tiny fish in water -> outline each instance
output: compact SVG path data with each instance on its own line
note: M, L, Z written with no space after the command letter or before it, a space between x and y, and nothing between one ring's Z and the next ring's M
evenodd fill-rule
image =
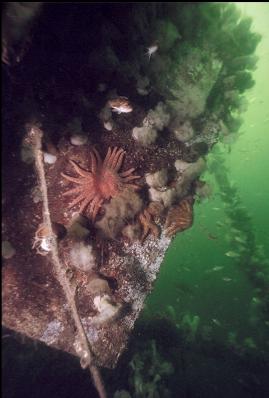
M261 304L262 302L259 298L255 297L253 297L252 300L253 303L256 304Z
M244 239L240 237L237 236L234 238L237 242L242 243L246 243L246 239Z
M223 269L223 266L216 266L211 269L207 270L206 269L206 273L215 272L219 271Z
M147 49L146 55L148 55L150 61L151 56L158 50L158 45L156 41L155 44L154 42L151 46L150 45Z
M215 272L220 270L223 269L223 266L216 266L212 268L213 269L211 270Z
M220 326L221 326L221 324L219 320L215 318L213 318L212 321L215 325Z
M208 235L208 239L213 240L214 240L218 239L218 237L214 235L209 233Z
M130 103L127 97L126 97L121 96L114 99L109 100L107 104L111 108L113 112L117 112L118 114L123 113L127 113L132 112L133 108Z
M222 280L226 282L230 282L233 280L231 278L227 277L223 277Z
M235 258L241 256L237 253L232 251L229 251L224 254L227 256L233 258Z

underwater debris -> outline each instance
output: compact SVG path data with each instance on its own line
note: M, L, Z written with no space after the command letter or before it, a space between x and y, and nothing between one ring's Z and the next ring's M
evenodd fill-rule
M109 147L107 154L103 162L100 156L96 149L90 152L91 164L91 170L88 171L79 166L72 160L69 161L73 166L79 175L77 178L69 176L63 173L60 174L68 180L77 184L78 184L78 187L66 191L63 195L69 195L75 193L79 194L69 205L70 209L80 202L82 202L79 211L81 214L90 204L89 212L90 218L94 221L104 200L118 195L122 191L124 187L135 189L140 189L137 185L128 182L141 177L132 175L134 168L132 168L124 172L118 173L119 169L121 168L125 151L116 147L112 149Z

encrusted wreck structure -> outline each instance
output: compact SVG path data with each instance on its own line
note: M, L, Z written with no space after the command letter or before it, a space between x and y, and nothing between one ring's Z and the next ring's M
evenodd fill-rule
M22 31L20 41L29 40L28 50L16 61L15 53L20 44L18 38L14 44L10 32L4 48L3 129L3 323L7 327L80 357L82 366L88 366L93 359L96 365L113 368L127 344L128 338L142 309L145 298L152 290L165 254L173 237L192 225L196 191L203 185L201 175L206 167L206 155L217 141L236 133L239 127L244 91L252 86L251 72L255 67L256 59L253 54L260 37L250 31L251 19L241 16L234 4L225 3L119 4L45 4L31 32ZM86 355L82 334L90 346L91 360Z

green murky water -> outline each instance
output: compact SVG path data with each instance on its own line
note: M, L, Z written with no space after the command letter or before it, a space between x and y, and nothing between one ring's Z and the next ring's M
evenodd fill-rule
M268 161L269 139L269 83L268 78L269 56L269 5L264 3L241 3L240 7L246 15L253 17L253 28L263 36L257 50L259 60L254 74L255 86L247 92L246 97L249 103L248 108L243 115L244 120L235 143L219 143L208 157L208 169L202 177L213 187L212 196L200 203L196 201L194 225L191 229L177 235L166 256L154 291L149 298L143 315L146 319L156 316L165 316L173 321L179 329L196 341L217 341L221 344L245 353L250 351L257 356L262 353L268 353L269 343L268 290L269 254L269 211L268 207L269 195L269 165ZM215 177L217 167L215 161L220 159L224 161L225 171L219 169L219 173L225 175L234 191L225 196L225 185L217 183ZM232 396L241 396L242 392L233 391ZM260 308L267 302L266 311ZM191 368L191 356L187 365ZM241 381L240 376L235 374L237 380ZM214 395L213 391L209 389L208 393ZM260 279L255 277L260 272Z

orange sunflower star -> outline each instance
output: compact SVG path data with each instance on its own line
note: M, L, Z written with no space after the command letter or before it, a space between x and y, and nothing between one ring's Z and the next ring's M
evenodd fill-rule
M72 159L70 162L79 176L77 178L61 173L62 176L68 180L77 184L78 186L65 192L63 195L68 195L77 194L77 197L70 203L69 208L71 208L81 202L79 213L82 213L89 205L89 210L90 218L94 221L97 214L104 201L116 196L125 188L139 189L140 187L134 184L128 182L140 178L140 176L132 175L134 168L128 170L120 173L118 172L121 167L125 153L124 149L113 148L109 147L104 162L95 148L90 154L91 166L90 172L77 165Z

